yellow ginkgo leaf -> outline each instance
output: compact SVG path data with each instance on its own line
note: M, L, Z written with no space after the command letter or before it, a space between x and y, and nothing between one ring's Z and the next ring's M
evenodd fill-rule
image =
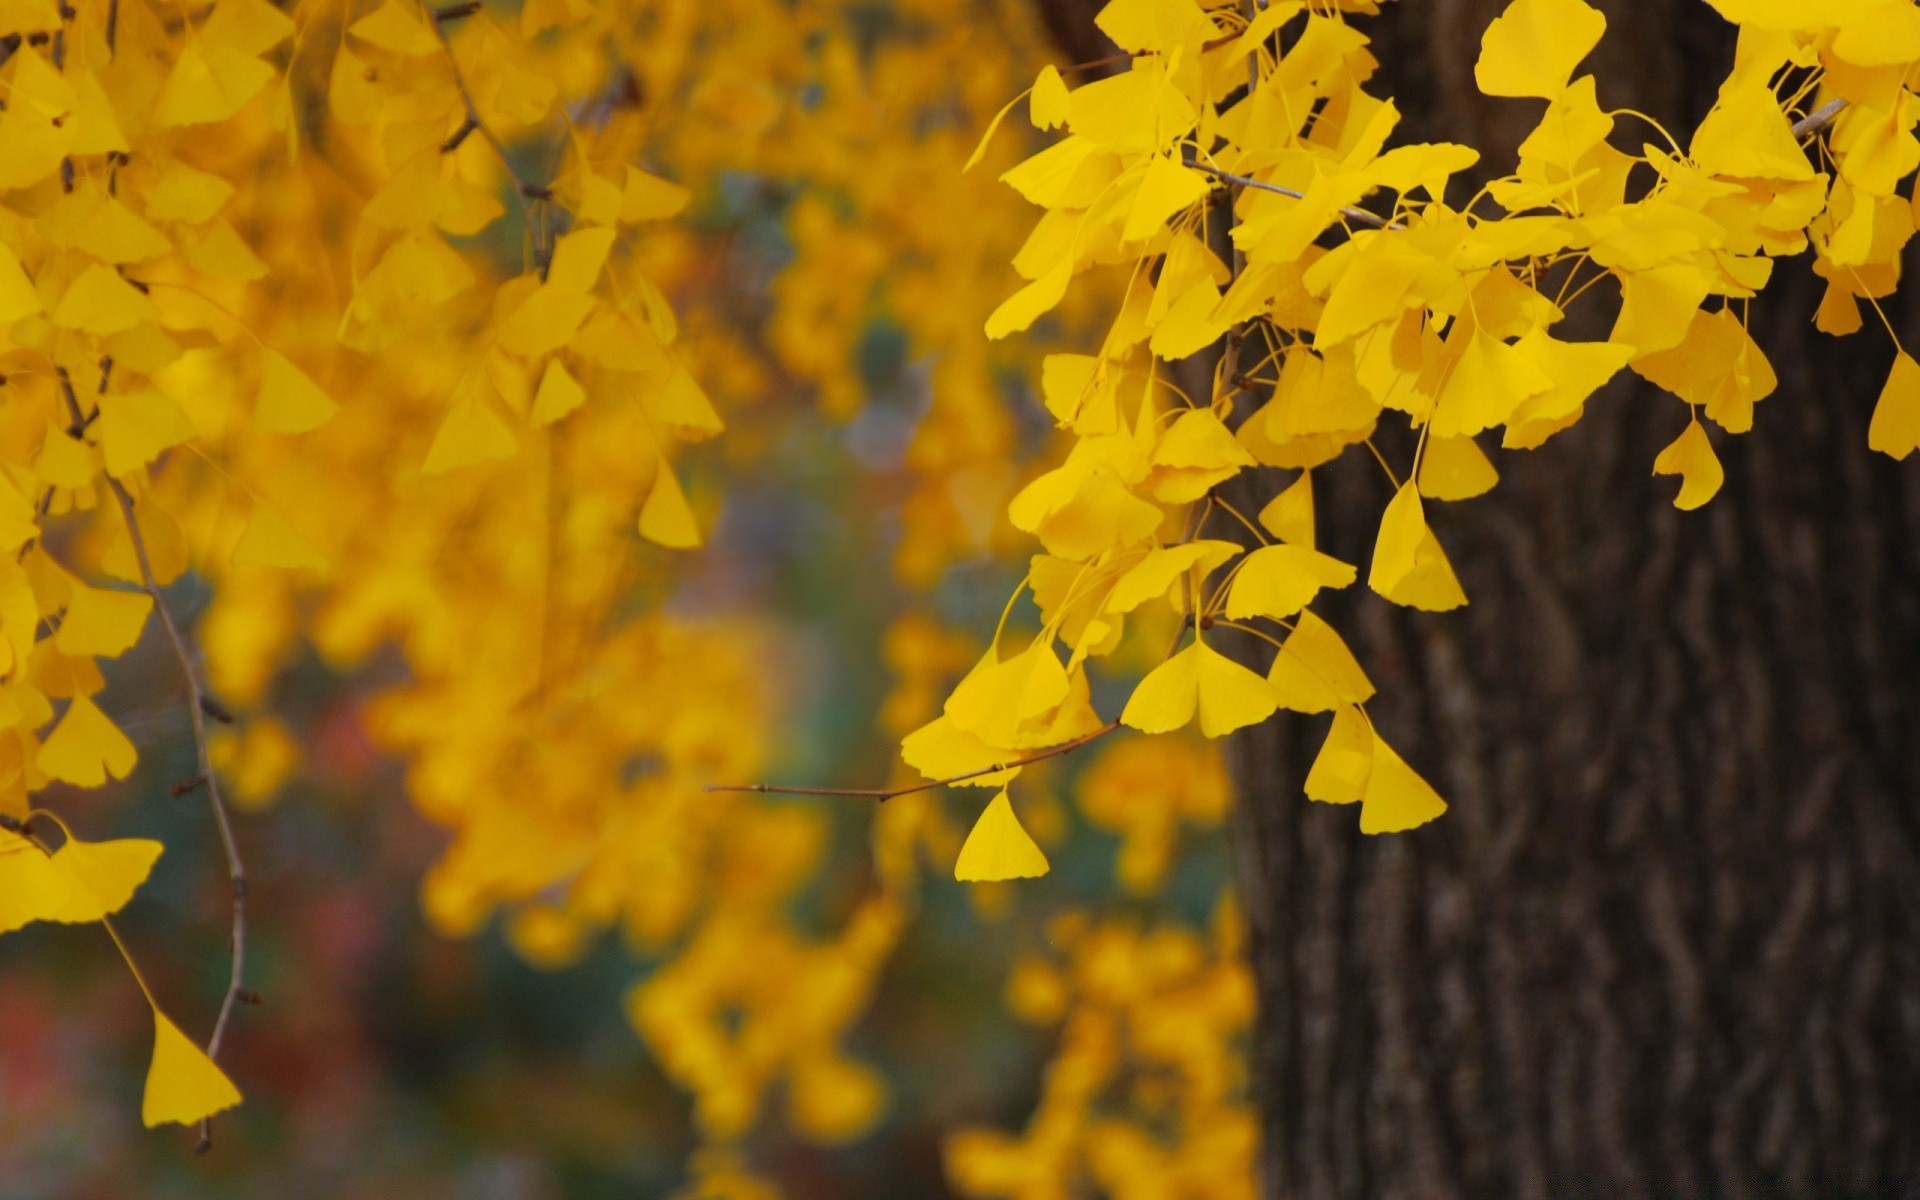
M1335 711L1333 722L1304 782L1304 793L1312 800L1341 804L1361 801L1366 794L1372 768L1375 737L1371 725L1357 706L1344 705Z
M154 461L163 451L193 439L199 431L177 402L152 387L130 392L101 394L97 399L98 417L89 432L97 439L107 472L121 478Z
M1154 156L1147 165L1138 185L1122 231L1122 240L1130 242L1143 240L1159 232L1170 218L1204 199L1210 188L1209 178L1166 156Z
M986 337L995 340L1026 329L1039 317L1057 306L1064 297L1073 272L1071 259L1064 259L1039 278L1029 283L1004 301L989 316L985 326Z
M975 775L970 773L1020 757L1016 751L994 746L960 727L944 713L903 738L901 745L901 760L929 779L951 779L964 775L969 777L955 781L958 786L981 787L1003 786L1020 772L1018 767Z
M1418 489L1412 480L1402 486L1383 514L1369 576L1369 586L1395 603L1431 611L1444 611L1465 604L1467 600L1438 541L1426 523Z
M1310 610L1302 610L1294 620L1294 627L1270 669L1267 677L1276 690L1282 706L1296 712L1315 713L1364 702L1376 691L1343 639L1332 627Z
M1422 496L1445 501L1462 500L1483 494L1498 484L1498 472L1472 437L1430 437L1422 453L1418 479L1418 490Z
M1312 548L1315 544L1315 514L1310 471L1302 471L1298 477L1262 509L1258 516L1259 523L1275 536L1287 543Z
M1279 693L1265 678L1217 652L1197 638L1190 646L1156 667L1136 687L1121 716L1122 723L1146 733L1162 733L1186 726L1198 714L1201 730L1207 737L1217 737L1265 719L1279 707Z
M707 395L684 364L676 363L659 385L641 389L640 396L650 418L682 440L702 441L718 433L725 427Z
M594 309L596 302L593 297L581 291L560 287L549 283L534 289L502 322L499 334L499 345L510 353L531 358L557 350L571 339Z
M603 227L589 227L572 231L558 239L547 273L546 285L562 290L584 294L591 291L595 284L616 237L616 230Z
M110 777L117 779L125 778L138 760L135 748L118 727L86 696L74 698L65 713L40 748L35 761L40 770L53 778L87 788L99 787Z
M1412 829L1435 819L1446 811L1447 805L1429 783L1405 763L1375 730L1373 734L1372 764L1366 782L1360 821L1360 832L1367 834L1399 832Z
M252 250L227 220L217 218L203 230L188 233L183 239L183 250L189 265L201 273L218 278L249 280L259 279L267 274L269 268Z
M1474 70L1476 84L1484 94L1495 96L1555 98L1565 87L1573 70L1598 42L1606 27L1605 15L1579 0L1517 0L1488 26Z
M959 728L998 745L1015 745L1021 723L1044 716L1067 698L1071 682L1055 651L1051 637L1035 638L1026 649L1001 661L991 649L955 688L945 703L944 712Z
M1899 351L1874 408L1868 431L1868 445L1872 449L1902 460L1920 445L1920 365L1904 351Z
M1683 510L1697 509L1709 501L1724 483L1724 472L1701 423L1694 417L1680 436L1657 455L1652 466L1656 475L1682 475L1682 485L1674 502L1676 507Z
M683 490L666 461L662 459L658 465L655 478L639 517L639 532L646 538L660 545L677 549L693 548L701 545L701 537L696 520Z
M1197 570L1201 579L1240 552L1240 547L1231 542L1215 539L1199 539L1175 546L1153 549L1118 578L1102 607L1105 612L1119 614L1130 612L1141 604L1167 594L1174 583L1189 571Z
M1235 620L1258 616L1285 618L1293 615L1310 603L1323 587L1343 588L1355 581L1356 568L1306 546L1282 544L1255 549L1240 565L1227 600L1226 615Z
M585 401L587 393L557 358L549 358L534 397L531 419L537 426L546 426L565 416Z
M955 879L965 882L983 882L1038 877L1046 874L1050 868L1045 855L1020 823L1010 804L1006 791L1002 789L988 804L963 844L955 865Z
M277 351L265 350L260 387L254 407L254 428L264 432L293 434L306 432L325 424L340 408L306 373Z
M20 318L43 310L43 303L13 251L4 245L0 245L0 324L8 324Z
M407 57L417 57L436 53L441 45L416 5L404 4L396 0L387 0L381 6L354 22L347 31L353 36L380 48Z
M626 170L619 219L626 223L663 219L678 214L689 203L692 194L687 188L629 165Z
M466 396L455 401L440 425L421 470L428 475L440 474L459 468L512 457L517 451L517 444L510 429L481 398Z
M164 848L159 841L133 838L90 843L70 837L51 857L52 867L66 875L72 885L63 904L47 919L70 923L95 922L122 909L146 880Z
M57 649L64 655L114 657L128 649L138 640L152 607L151 597L143 591L124 591L92 588L76 582L71 587L67 609L54 640Z
M165 1123L192 1124L239 1104L243 1097L225 1073L156 1007L154 1015L156 1029L154 1051L146 1083L142 1109L143 1122L149 1129Z
M66 908L73 884L70 878L54 868L49 857L37 845L9 831L0 830L0 934L8 933L35 921L56 919L55 915Z
M185 537L177 521L147 495L136 501L135 513L146 554L146 566L151 568L155 582L165 586L184 572L187 562ZM100 562L104 572L114 578L138 585L144 585L145 576L139 556L123 523L117 522Z
M244 531L234 546L230 560L237 565L258 565L294 570L327 571L329 562L281 513L263 501L256 500Z
M1029 108L1032 123L1042 130L1058 128L1067 118L1069 94L1062 77L1051 63L1042 68L1030 93Z
M46 118L58 118L71 111L76 102L75 93L65 77L29 46L23 46L13 55L17 66L6 96L10 104L26 104Z
M94 262L81 273L67 289L51 314L53 324L98 335L113 334L145 321L158 319L159 311L150 298L142 293L109 267Z
M226 46L202 47L199 39L188 38L154 104L153 117L160 125L189 125L222 121L234 114L275 76L274 67L257 57Z

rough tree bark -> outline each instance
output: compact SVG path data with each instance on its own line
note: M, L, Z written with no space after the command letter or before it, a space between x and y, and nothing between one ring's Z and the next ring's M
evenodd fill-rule
M1453 803L1441 821L1408 835L1363 838L1352 810L1306 802L1300 786L1326 722L1281 717L1234 739L1229 749L1241 796L1236 830L1260 1010L1254 1053L1268 1197L1920 1196L1920 628L1920 470L1868 452L1865 427L1892 349L1873 327L1838 342L1811 329L1818 284L1804 260L1781 263L1752 323L1781 380L1747 437L1719 439L1728 484L1707 509L1682 515L1649 464L1686 421L1680 402L1626 379L1595 398L1583 423L1536 452L1498 456L1504 479L1490 496L1428 510L1472 601L1455 614L1403 613L1357 587L1328 607L1382 689L1373 712L1392 741ZM1400 0L1371 24L1387 90L1408 116L1401 136L1467 141L1503 171L1539 103L1479 98L1470 79L1480 34L1502 0ZM1610 32L1592 61L1604 103L1654 113L1685 141L1731 59L1731 32L1701 0L1603 0ZM1345 461L1316 475L1324 549L1364 565L1388 489L1366 461ZM1919 305L1895 303L1894 316L1920 345ZM1057 16L1099 6L1042 0Z
M1910 749L1920 746L1920 477L1867 450L1865 426L1892 349L1871 329L1839 343L1811 329L1818 282L1803 261L1783 263L1753 322L1782 382L1747 437L1721 440L1729 483L1705 511L1673 510L1674 481L1650 477L1651 458L1685 423L1678 401L1624 379L1591 406L1585 422L1536 453L1500 456L1501 486L1434 517L1472 603L1443 616L1399 612L1365 594L1334 610L1384 692L1376 718L1454 804L1441 822L1405 837L1363 838L1350 813L1299 799L1322 722L1274 721L1236 740L1230 751L1241 793L1237 830L1261 1011L1254 1055L1264 1117L1266 1194L1276 1197L1900 1195L1920 1169L1920 786ZM1375 28L1386 84L1410 116L1406 136L1468 141L1501 170L1539 105L1479 98L1470 81L1479 35L1499 3L1394 4ZM1594 64L1605 103L1654 113L1684 140L1731 60L1731 31L1699 0L1608 4L1611 30ZM1386 491L1373 472L1324 471L1323 524L1332 553L1364 563Z

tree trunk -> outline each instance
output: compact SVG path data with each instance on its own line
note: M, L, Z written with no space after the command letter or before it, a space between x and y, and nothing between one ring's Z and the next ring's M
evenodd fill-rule
M1452 803L1448 815L1415 833L1365 838L1352 809L1306 802L1301 783L1327 722L1281 717L1233 738L1229 752L1241 794L1236 830L1260 1012L1254 1048L1267 1197L1920 1196L1920 676L1920 468L1868 452L1865 427L1893 351L1875 327L1836 341L1810 327L1819 281L1796 259L1753 306L1753 332L1781 377L1748 436L1716 439L1728 474L1721 496L1691 515L1671 507L1677 481L1650 477L1651 459L1686 423L1680 402L1625 378L1594 399L1582 424L1537 451L1496 457L1505 478L1489 496L1427 509L1472 602L1453 614L1406 613L1356 586L1327 608L1382 690L1371 709L1386 736ZM1401 135L1473 143L1500 173L1540 103L1479 98L1470 71L1497 0L1402 0L1372 25L1386 91L1411 115ZM1606 3L1611 28L1592 62L1604 104L1656 113L1684 142L1731 58L1730 30L1698 0ZM1376 470L1352 457L1316 474L1323 548L1364 568L1388 489Z

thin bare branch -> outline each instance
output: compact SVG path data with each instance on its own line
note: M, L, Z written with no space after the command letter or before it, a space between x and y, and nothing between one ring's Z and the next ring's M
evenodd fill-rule
M1122 726L1118 720L1081 737L1032 755L941 779L892 789L865 789L791 786L768 784L708 785L704 790L711 793L736 792L767 794L854 797L884 802L894 798L942 787L1028 765L1071 752L1118 730Z
M195 784L206 791L222 843L230 882L232 917L230 940L231 961L228 987L206 1047L207 1056L216 1062L236 1004L252 994L244 987L247 937L247 874L229 810L220 793L212 766L206 723L209 713L224 712L210 694L185 635L181 632L161 592L145 540L139 528L133 498L120 481L107 474L106 481L121 509L144 588L151 600L186 683L198 768ZM61 388L75 428L85 428L86 421L66 371L59 371ZM196 1151L203 1153L212 1146L210 1121L202 1120Z
M1230 184L1265 191L1298 199L1305 199L1305 194L1297 190L1232 173L1203 163L1195 162L1186 165ZM1347 219L1375 228L1398 229L1404 228L1366 210L1352 207L1343 207L1338 211Z
M1793 136L1798 139L1823 130L1832 123L1847 105L1847 100L1836 97L1793 124L1791 131Z
M453 11L465 5L450 6L448 10L434 10L422 4L422 9L443 49L458 93L466 109L466 117L461 128L441 144L444 153L456 149L469 133L478 133L492 148L512 182L514 195L525 227L532 242L535 264L542 281L546 277L552 252L532 209L530 197L551 195L546 189L525 179L514 165L500 139L482 120L443 26L443 20L466 13ZM449 12L450 17L442 18L441 11Z

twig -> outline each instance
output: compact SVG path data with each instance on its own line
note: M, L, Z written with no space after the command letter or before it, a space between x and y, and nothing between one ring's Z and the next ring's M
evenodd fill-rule
M724 785L710 784L704 790L710 793L733 792L867 798L879 802L1025 766L1076 750L1119 729L1122 724L1116 720L1090 733L1061 745L1015 760L977 769L942 779L891 789L864 789L790 786L769 784Z
M534 217L529 198L546 190L530 183L520 175L499 138L481 119L438 12L422 4L422 8L435 35L444 49L454 83L466 110L466 118L461 129L441 144L444 152L456 149L470 132L476 132L491 146L514 185L513 191L526 229L533 245L535 266L542 281L546 278L550 262L551 251ZM452 11L466 6L455 5L446 10L453 16L464 15Z
M1798 139L1825 129L1847 105L1845 98L1834 98L1792 125L1791 134Z
M224 711L212 700L189 647L162 596L136 516L134 501L123 484L109 474L104 477L122 512L145 590L150 597L189 690L189 707L198 765L198 784L206 790L224 850L229 876L232 902L231 961L228 987L206 1048L207 1057L216 1061L236 1003L249 991L244 987L247 922L247 875L228 807L220 794L212 766L205 722L210 711ZM73 421L80 426L86 424L66 371L60 370L60 384ZM210 1120L201 1121L196 1152L203 1153L212 1146Z
M1195 162L1186 165L1230 184L1257 189L1302 200L1307 197L1301 191L1235 174L1203 163ZM1346 218L1371 227L1397 230L1405 227L1362 209L1351 207L1343 207L1338 210Z

